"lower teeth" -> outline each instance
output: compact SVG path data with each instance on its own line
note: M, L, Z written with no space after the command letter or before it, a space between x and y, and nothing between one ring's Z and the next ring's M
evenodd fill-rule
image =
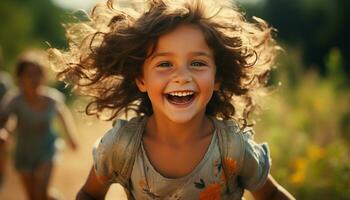
M174 103L183 104L190 102L193 96L194 95L182 96L175 96L167 95L168 100Z

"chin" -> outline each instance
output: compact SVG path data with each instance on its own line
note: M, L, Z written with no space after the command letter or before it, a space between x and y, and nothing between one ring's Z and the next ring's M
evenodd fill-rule
M188 118L180 118L172 117L174 118L170 119L171 122L181 124L187 123L192 119Z
M176 113L178 114L172 114L167 116L168 120L174 123L182 124L190 122L197 116L192 114L180 113L182 114Z

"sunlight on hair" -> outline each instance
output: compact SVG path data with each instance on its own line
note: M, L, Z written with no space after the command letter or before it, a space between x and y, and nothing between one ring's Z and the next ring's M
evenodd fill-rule
M152 113L147 97L139 93L135 83L133 82L140 72L140 68L146 56L148 48L163 34L182 23L191 23L199 25L205 34L211 46L214 50L226 55L225 59L215 60L221 63L218 72L223 82L222 87L208 104L208 112L220 118L226 118L246 119L259 105L259 99L264 93L270 71L274 68L275 53L281 50L270 35L274 30L262 19L255 17L249 22L231 0L218 1L210 0L200 0L196 1L182 0L175 1L165 0L139 0L133 1L119 0L108 0L110 1L97 3L88 14L79 10L75 12L77 22L65 24L67 38L70 48L64 51L53 48L47 50L51 68L59 73L59 79L71 85L74 90L82 95L90 96L93 100L87 107L87 113L103 116L102 111L113 118L130 110L140 114L148 114ZM129 89L123 87L131 87L134 92L130 93Z

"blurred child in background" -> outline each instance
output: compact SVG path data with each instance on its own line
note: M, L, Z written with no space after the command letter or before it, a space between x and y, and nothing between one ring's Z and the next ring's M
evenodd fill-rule
M43 66L33 58L24 56L18 60L16 72L19 87L18 91L8 92L1 103L0 112L0 130L3 136L1 140L7 140L8 131L6 130L5 125L9 119L13 116L17 118L16 131L16 136L14 154L15 167L19 174L29 200L40 200L53 199L48 192L51 175L54 165L54 159L56 151L55 143L57 135L53 127L53 120L57 117L61 122L65 130L67 142L74 151L78 147L73 136L74 129L72 116L64 103L64 96L58 91L44 85L45 76Z

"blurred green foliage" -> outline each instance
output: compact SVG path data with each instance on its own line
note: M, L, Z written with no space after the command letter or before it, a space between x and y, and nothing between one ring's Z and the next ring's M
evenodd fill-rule
M350 110L349 106L350 98L350 89L346 84L342 54L339 49L335 48L330 50L325 59L325 64L328 74L322 77L316 69L306 69L301 62L302 58L298 49L290 49L280 57L278 70L274 72L274 79L282 82L281 86L273 91L262 115L258 116L259 121L256 128L258 138L269 142L273 164L272 173L280 183L293 193L297 199L350 199L350 120Z
M345 70L349 78L350 72L350 37L350 29L348 25L350 9L350 0L262 0L258 0L256 5L248 2L250 1L239 0L241 7L248 16L257 16L263 18L271 25L278 30L278 38L290 46L298 47L301 53L305 68L317 68L323 76L327 74L324 59L331 48L335 47L339 48L343 55Z
M265 0L253 5L242 1L241 6L246 12L247 16L258 16L264 19L277 30L277 39L285 51L280 57L277 69L272 73L273 83L282 82L281 86L274 90L271 97L265 105L266 110L258 117L259 121L256 127L259 139L268 141L271 148L273 165L272 173L280 183L299 199L350 199L350 89L349 85L350 63L350 29L347 25L350 11L350 1L346 0Z
M64 35L64 30L61 24L64 22L67 11L65 11L55 6L48 0L28 0L24 1L18 0L0 0L0 23L2 27L0 33L0 46L2 50L2 54L3 59L0 67L9 71L13 71L12 67L19 53L30 47L44 48L49 46L45 42L49 43L53 46L62 48L66 46Z

